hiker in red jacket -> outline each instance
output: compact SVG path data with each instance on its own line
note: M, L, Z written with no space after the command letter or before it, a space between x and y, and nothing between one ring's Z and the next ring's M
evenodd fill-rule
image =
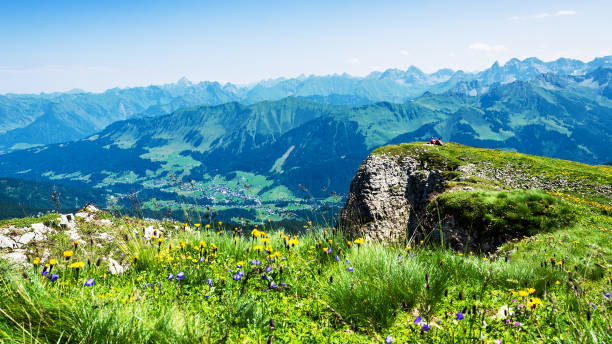
M441 138L437 138L439 139L435 140L434 144L440 146L444 145L443 144L441 140ZM432 139L433 141L433 138Z
M434 137L431 137L431 139L429 143L433 145L434 143L435 145L435 142Z

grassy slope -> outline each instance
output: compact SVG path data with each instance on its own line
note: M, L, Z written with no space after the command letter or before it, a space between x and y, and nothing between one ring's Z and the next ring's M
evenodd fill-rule
M612 273L610 269L612 220L606 207L611 203L604 191L592 196L587 190L610 186L610 169L498 151L483 150L451 144L441 148L414 144L395 147L384 147L376 151L421 151L422 162L440 166L456 178L456 167L468 161L477 166L484 162L501 170L509 163L552 184L555 175L567 175L581 180L583 184L561 188L565 203L580 215L574 224L506 243L493 255L454 251L434 243L425 243L410 247L369 243L347 245L348 238L314 227L307 228L295 247L286 248L280 229L272 225L261 229L268 233L270 243L249 237L252 228L244 228L244 235L234 242L232 229L221 226L207 231L187 232L167 222L164 241L142 239L140 227L149 223L128 217L113 219L110 225L79 224L84 233L112 233L112 241L94 241L101 246L79 245L70 261L61 260L63 250L74 249L73 243L61 232L50 242L31 248L32 254L47 247L60 262L52 271L60 276L55 283L40 275L40 267L29 266L27 279L10 269L1 275L0 324L0 338L15 342L190 342L265 342L271 336L275 342L310 342L357 343L382 342L385 336L392 336L395 343L432 342L490 342L499 339L505 342L612 342L610 323L612 304L605 294L611 292ZM107 275L105 263L96 268L96 259L109 256L131 262L127 272L119 276ZM453 181L486 188L506 186L486 179L473 178L467 181ZM266 253L254 250L256 245L269 245L280 256L268 262ZM92 261L77 273L66 267L69 262ZM414 322L417 315L433 329L425 332ZM200 262L200 241L206 242L206 261ZM184 280L168 279L169 272L175 275L184 271ZM94 287L82 286L87 278L96 278ZM499 311L503 305L512 308L509 315ZM245 274L238 280L233 279L240 270ZM538 300L542 303L530 309L521 305L534 305ZM458 311L466 317L457 321ZM250 264L259 258L261 265Z

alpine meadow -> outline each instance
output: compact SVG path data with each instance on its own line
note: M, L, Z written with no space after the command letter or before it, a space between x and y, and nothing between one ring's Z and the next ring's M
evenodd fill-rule
M63 1L0 4L0 199L0 343L611 343L612 336L612 67L611 4L605 1L469 2L309 2L179 1L82 2Z

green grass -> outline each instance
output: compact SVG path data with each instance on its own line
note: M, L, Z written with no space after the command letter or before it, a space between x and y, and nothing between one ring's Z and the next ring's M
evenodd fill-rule
M15 343L99 342L118 343L266 342L271 336L274 342L302 342L363 343L380 342L390 334L397 343L476 342L476 338L501 339L505 342L609 342L612 338L609 325L612 305L603 293L611 291L610 244L612 218L577 205L571 205L582 215L575 224L505 244L494 255L486 256L461 252L427 243L410 247L365 242L360 248L341 235L310 228L300 235L297 246L286 248L281 228L271 226L258 228L267 232L270 242L250 237L252 228L243 228L244 235L234 241L233 228L219 227L193 232L164 223L164 241L143 238L141 226L148 222L127 217L113 219L113 224L104 228L82 224L95 237L98 230L112 234L112 242L94 241L94 246L82 243L76 248L67 240L46 244L59 263L51 270L60 277L54 283L40 274L41 268L29 265L25 279L19 270L4 265L1 270L0 285L0 341ZM98 267L96 260L110 256L130 263L125 274L110 276L105 261ZM269 262L266 254L252 249L259 244L271 246L280 256ZM414 321L417 315L433 329L424 333ZM502 306L511 307L514 315L498 318L497 314ZM536 296L542 304L532 310L522 307ZM75 261L85 261L85 266L78 272L66 266ZM68 262L61 257L64 250L74 250L74 255ZM87 278L95 278L95 286L83 286ZM457 311L465 314L465 319L456 320ZM186 277L180 281L175 278L180 271ZM534 288L526 297L518 293ZM238 280L233 277L240 271L245 274ZM207 245L200 252L200 241Z

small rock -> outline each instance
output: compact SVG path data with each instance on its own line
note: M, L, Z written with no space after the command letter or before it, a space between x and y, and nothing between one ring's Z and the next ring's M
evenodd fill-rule
M1 235L0 236L0 249L11 249L16 248L18 244L12 239L12 238Z
M24 250L14 250L14 251L4 254L4 258L8 260L8 261L12 263L21 265L25 265L27 261L27 257Z
M109 270L110 275L121 274L124 272L124 267L120 265L117 261L112 258L108 258Z

